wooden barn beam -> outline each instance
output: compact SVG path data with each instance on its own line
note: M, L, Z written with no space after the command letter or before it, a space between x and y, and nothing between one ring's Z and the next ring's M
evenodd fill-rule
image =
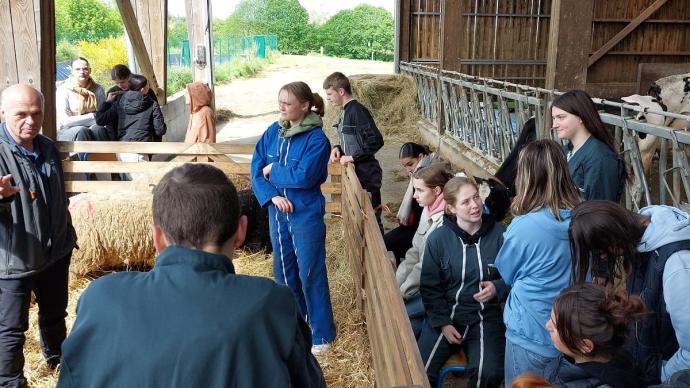
M55 72L56 60L55 14L55 5L54 0L40 0L39 18L40 22L39 50L40 62L40 88L44 97L44 118L42 130L42 134L52 139L56 139L57 131L56 106L56 76Z
M635 29L668 1L669 0L657 0L644 10L618 33L589 57L588 63L588 67L590 67L605 55L610 50Z
M462 16L462 0L447 0L442 3L442 10L441 46L441 55L440 62L442 70L456 71L460 71L460 59L462 46L463 42L462 35L465 20Z
M130 0L116 0L123 22L132 45L136 59L142 73L147 79L151 88L155 92L159 102L165 100L165 92L159 86L149 54L146 47L142 33L139 27L135 13Z
M56 134L55 101L55 44L54 5L53 0L38 0L10 1L0 0L0 91L13 84L22 83L31 85L42 92L44 96L44 120L42 130L44 135L54 139Z
M594 5L594 0L553 0L551 7L551 14L545 85L547 89L585 89L587 78L587 61L591 47L592 24Z
M214 64L212 38L212 13L210 0L185 0L190 46L190 54L192 58L193 76L194 81L207 83L213 92L214 91L213 80L213 68Z
M400 3L399 12L395 17L400 19L399 24L400 34L397 43L399 53L400 61L407 62L411 60L410 36L411 14L410 9L412 0L396 0Z

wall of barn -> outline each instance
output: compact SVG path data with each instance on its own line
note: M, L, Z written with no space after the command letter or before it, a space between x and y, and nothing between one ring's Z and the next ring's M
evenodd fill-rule
M401 61L439 66L446 70L511 82L541 87L547 86L547 62L552 61L553 71L549 79L564 77L554 84L555 88L585 87L591 94L601 97L618 97L635 93L647 87L640 84L640 79L650 78L641 69L643 63L647 72L662 76L685 71L690 72L690 52L690 0L599 0L589 1L558 0L399 0L399 49ZM601 49L626 28L632 30L609 49ZM583 43L582 39L587 40L581 50L567 51L562 48ZM656 10L637 26L640 15L651 8ZM551 51L561 48L558 55L549 55L549 42L553 39ZM687 64L687 69L681 66L661 66L661 64ZM603 54L601 57L590 63L594 54ZM572 69L573 64L583 64L581 69Z

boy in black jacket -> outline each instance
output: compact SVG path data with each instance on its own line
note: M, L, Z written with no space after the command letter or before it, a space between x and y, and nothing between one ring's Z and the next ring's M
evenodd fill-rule
M380 229L383 233L381 218L381 195L380 191L382 178L382 170L378 161L375 157L375 153L383 147L384 143L383 137L378 129L370 112L361 104L353 98L349 79L343 73L334 72L325 79L323 85L328 101L334 106L343 108L337 126L340 144L333 147L330 157L331 162L339 161L343 165L349 162L354 163L356 173L363 188L371 194L372 203Z
M141 75L133 74L129 80L129 90L125 91L119 99L117 108L118 120L118 137L123 141L153 141L157 137L162 137L166 132L166 125L159 105L156 100L151 98L148 94L150 90L147 79Z

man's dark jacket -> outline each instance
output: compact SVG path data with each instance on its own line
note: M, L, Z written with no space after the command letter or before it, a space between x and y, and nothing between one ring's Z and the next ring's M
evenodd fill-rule
M76 234L71 222L66 195L62 166L54 142L40 134L34 139L34 145L43 159L44 179L34 163L7 134L6 123L1 123L0 128L0 177L11 173L13 184L21 190L11 197L0 200L0 279L22 278L36 274L59 260L68 257L76 244Z
M311 353L311 332L301 317L291 290L269 279L235 274L231 261L225 256L171 245L159 256L153 269L148 272L121 272L96 279L82 295L77 308L77 318L71 333L64 343L58 387L326 387L319 365Z

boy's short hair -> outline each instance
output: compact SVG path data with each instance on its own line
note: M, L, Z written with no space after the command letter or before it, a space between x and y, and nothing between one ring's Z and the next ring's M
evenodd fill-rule
M161 228L169 243L199 250L209 243L221 247L237 232L240 214L237 191L224 172L214 166L199 164L185 164L167 172L153 191L153 223Z
M145 87L148 83L148 82L145 76L137 74L132 74L129 79L129 90L135 91L139 91Z
M128 67L122 64L116 64L111 70L111 79L114 80L124 80L129 79L132 73Z
M335 90L342 88L347 94L352 94L350 81L347 76L340 72L335 72L326 77L323 83L323 89L327 89L331 88Z

